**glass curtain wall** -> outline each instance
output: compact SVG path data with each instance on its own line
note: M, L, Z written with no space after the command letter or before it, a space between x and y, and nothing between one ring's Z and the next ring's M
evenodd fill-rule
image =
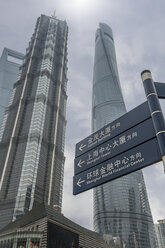
M152 218L142 171L138 171L127 176L122 177L111 182L102 185L94 189L94 227L95 231L105 234L111 234L114 236L119 236L126 244L128 248L157 248L156 244ZM111 28L107 24L100 23L95 35L95 57L94 62L93 85L92 114L92 131L94 132L101 128L105 125L113 121L117 118L124 114L126 110L121 90L117 66L113 36Z

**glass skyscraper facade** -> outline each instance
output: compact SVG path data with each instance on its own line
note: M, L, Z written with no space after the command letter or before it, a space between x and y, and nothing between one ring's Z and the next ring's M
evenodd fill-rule
M42 202L44 202L54 207L60 212L62 203L63 177L64 163L65 159L64 154L64 146L66 121L65 117L67 96L66 92L67 82L67 44L68 28L66 22L53 17L42 15L38 18L34 32L29 43L23 63L20 69L20 76L14 86L8 107L6 108L0 132L0 229L13 220L27 212L34 206Z
M165 248L165 219L163 220L158 220L158 222L159 223L155 224L155 229L158 242L158 248Z
M3 49L2 55L0 59L0 125L3 118L4 113L5 109L8 105L11 93L12 93L13 85L17 80L19 73L19 68L23 61L24 55L16 51L6 48Z
M157 248L152 217L149 204L142 171L138 171L127 176L122 177L113 181L102 185L94 189L94 228L98 233L111 234L114 236L120 236L128 248ZM94 62L93 85L92 114L92 131L94 132L111 122L125 113L126 110L121 90L118 73L113 36L111 28L107 24L100 23L95 35L95 57Z

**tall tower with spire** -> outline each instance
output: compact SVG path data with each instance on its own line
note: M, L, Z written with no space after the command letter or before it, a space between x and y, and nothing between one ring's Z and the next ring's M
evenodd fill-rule
M13 87L13 85L16 81L19 73L19 68L22 63L23 59L24 59L24 55L16 51L14 51L8 48L4 48L4 49L0 58L0 125L4 115L5 107L7 107Z
M114 236L119 236L126 244L128 248L133 248L137 247L142 248L157 248L153 223L142 171L138 171L127 176L122 177L111 182L102 185L94 189L94 227L95 231L105 234L111 234ZM92 114L92 131L94 132L111 122L125 113L126 111L119 80L113 36L111 28L107 24L100 23L95 35L95 58L94 62L93 85Z
M32 207L42 202L55 207L59 211L61 211L62 200L64 161L65 161L64 152L65 129L66 123L65 117L67 96L66 92L67 82L67 44L68 28L65 21L58 20L55 16L51 17L41 15L38 19L36 25L35 30L29 43L21 70L19 79L14 85L12 94L9 105L6 109L0 132L0 228L32 209Z

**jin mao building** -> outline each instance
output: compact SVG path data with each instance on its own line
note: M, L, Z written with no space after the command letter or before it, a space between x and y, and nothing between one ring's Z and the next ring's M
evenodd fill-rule
M119 236L129 248L141 247L146 248L157 248L153 223L142 171L138 171L110 182L102 185L94 189L94 228L98 233L111 234L114 236ZM108 25L101 23L96 31L95 44L95 58L94 62L93 85L92 116L92 131L94 132L123 115L126 111L120 85L115 52L114 41L112 31Z
M68 28L66 22L53 17L42 15L37 20L34 32L29 43L18 80L14 85L9 105L6 109L0 132L0 229L6 225L21 216L30 210L35 206L42 202L52 206L60 212L62 203L63 174L65 157L64 156L65 127L66 125L65 112L67 96L66 92L67 80L67 44Z

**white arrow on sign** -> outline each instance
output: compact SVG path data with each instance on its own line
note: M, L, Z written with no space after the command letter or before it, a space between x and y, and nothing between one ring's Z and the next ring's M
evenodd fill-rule
M81 185L84 181L85 183L85 180L81 180L81 179L80 177L77 183L77 186L81 187L83 185Z
M83 148L87 146L85 145L81 144L79 148L80 151L83 151Z
M86 162L84 161L82 161L81 158L77 165L81 168L83 166L80 166Z

